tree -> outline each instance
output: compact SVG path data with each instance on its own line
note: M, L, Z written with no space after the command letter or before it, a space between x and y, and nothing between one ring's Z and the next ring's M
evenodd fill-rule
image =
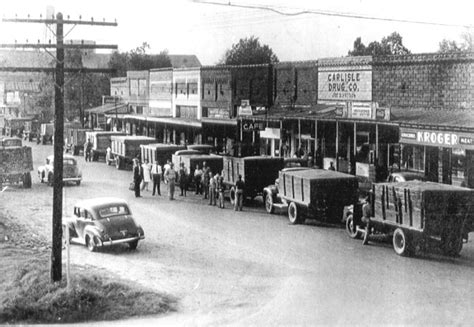
M232 45L232 48L227 50L226 51L223 57L220 61L220 64L232 65L253 64L275 63L279 61L277 56L276 56L271 48L267 45L262 45L260 42L258 37L251 36L250 38L246 38L242 39L237 43Z
M371 42L367 47L362 42L361 37L356 38L353 45L353 50L348 52L348 56L359 56L370 55L374 56L393 55L400 55L409 54L410 52L403 44L402 36L398 32L394 32L386 37L382 38L381 42L375 41Z
M443 39L439 44L439 48L438 52L442 53L463 52L470 52L474 51L474 33L463 33L461 36L462 41L458 44L456 41L452 40Z
M112 68L116 70L114 77L125 76L127 71L132 70L147 70L157 68L171 67L171 62L167 50L162 50L159 54L153 55L145 53L150 47L147 42L143 42L142 45L127 52L121 53L117 51L113 53L109 62L109 68Z

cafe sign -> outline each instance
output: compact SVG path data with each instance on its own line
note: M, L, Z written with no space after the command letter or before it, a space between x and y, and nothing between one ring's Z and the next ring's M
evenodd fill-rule
M474 149L474 134L460 132L456 132L418 129L402 128L400 130L400 143L423 145L464 149Z

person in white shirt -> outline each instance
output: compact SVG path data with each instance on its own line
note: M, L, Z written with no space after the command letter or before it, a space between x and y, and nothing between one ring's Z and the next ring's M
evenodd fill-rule
M151 171L152 178L153 184L153 189L152 193L153 197L155 195L155 191L160 196L161 196L160 185L163 172L161 165L155 160L152 166Z
M143 183L141 189L142 190L150 191L148 189L149 182L151 181L151 177L150 170L151 172L151 167L148 161L146 159L142 165L143 171Z

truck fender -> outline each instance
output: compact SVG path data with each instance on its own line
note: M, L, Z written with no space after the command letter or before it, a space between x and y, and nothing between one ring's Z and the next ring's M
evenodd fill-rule
M236 200L236 191L235 186L233 186L230 188L229 195L230 201L232 205L234 205Z

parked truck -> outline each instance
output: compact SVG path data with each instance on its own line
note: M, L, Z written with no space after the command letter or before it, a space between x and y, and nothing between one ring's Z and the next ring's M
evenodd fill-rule
M86 132L90 131L90 129L80 127L76 127L70 126L72 127L65 127L65 146L67 150L68 150L75 156L79 155L80 153L84 151L84 145L86 141Z
M315 219L322 221L335 223L340 222L345 206L357 204L358 198L358 182L355 176L330 170L316 169L300 167L284 169L280 171L278 179L273 186L264 189L266 212L273 213L276 208L287 211L289 220L291 224L296 224L303 223L306 218Z
M404 256L413 254L420 250L439 248L445 255L457 256L463 247L463 238L467 239L468 232L472 231L474 211L474 190L445 184L420 181L409 181L407 182L374 184L372 190L372 201L370 201L372 215L370 225L374 233L379 233L391 236L394 250L398 255ZM365 232L364 224L361 219L360 203L346 219L346 231L351 238L360 238Z
M114 162L113 158L106 158L107 152L107 148L111 147L111 140L112 136L123 136L127 135L123 132L107 131L86 131L85 139L82 145L82 150L84 150L84 143L89 139L92 145L91 155L92 161L98 161L102 156L108 165Z
M141 149L140 145L150 144L156 142L156 139L154 138L143 136L121 136L113 135L111 138L111 152L115 160L115 164L117 169L124 169L131 168L132 160L135 158L140 158L141 154Z
M182 145L169 144L159 143L152 143L150 144L142 144L140 147L142 160L147 160L151 163L156 161L163 166L167 160L172 160L172 155L177 151L184 150L186 147Z
M284 167L284 159L279 157L261 156L239 157L223 156L223 178L224 184L230 191L229 197L230 197L232 203L235 199L235 184L240 174L245 184L244 193L244 198L253 198L263 193L263 188L274 182L275 178L278 176L278 172Z
M0 140L0 187L5 183L13 184L16 183L22 183L24 188L31 188L32 181L31 180L31 172L33 169L32 148L27 146L22 146L22 142L20 138L4 138Z

